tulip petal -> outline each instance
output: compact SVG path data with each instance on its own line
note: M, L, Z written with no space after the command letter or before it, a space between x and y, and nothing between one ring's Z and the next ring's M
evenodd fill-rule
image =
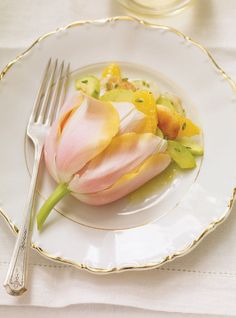
M157 175L167 168L171 160L169 155L165 153L158 153L151 156L142 164L131 172L127 174L122 177L111 187L103 191L97 192L98 193L85 194L71 193L81 201L91 205L101 205L113 202L113 201L117 200L135 190L145 183L150 180Z
M82 193L89 193L101 191L111 186L121 177L125 174L137 167L151 155L157 152L164 152L167 146L167 142L159 137L150 133L141 134L129 133L114 138L108 147L99 155L91 161L88 164L82 171L75 175L69 185L71 191Z
M120 119L120 122L122 122L122 120L128 116L135 107L132 103L128 102L111 102L113 106L117 111L119 115Z
M143 113L139 111L136 108L131 111L131 113L125 118L124 118L120 125L120 129L119 133L122 134L130 132L134 132L139 133L145 132L146 122L147 124L147 118Z
M80 106L85 96L81 92L77 92L79 93L67 99L63 105L60 111L60 116L65 113L74 108L76 108Z
M119 114L120 120L120 129L119 134L122 134L130 132L134 132L139 133L144 132L144 129L146 124L147 116L143 113L137 110L137 109L134 104L133 104L129 102L112 102L112 104L116 109Z
M66 114L68 114L72 110L77 108L82 103L83 99L84 98L82 94L77 94L79 95L73 96L74 97L68 99L62 107L60 111L58 116L54 122L47 137L45 141L44 150L44 154L46 165L48 169L51 176L57 181L59 181L58 175L57 174L56 159L56 155L58 138L66 124Z
M59 179L63 182L68 182L75 173L84 167L85 164L96 156L106 148L112 139L117 133L119 129L119 116L117 112L110 103L102 102L91 97L85 96L82 103L67 120L65 126L64 124L62 133L58 141L56 159L56 163Z

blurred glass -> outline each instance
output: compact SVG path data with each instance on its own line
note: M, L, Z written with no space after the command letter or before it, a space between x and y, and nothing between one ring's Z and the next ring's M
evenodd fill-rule
M120 3L128 9L135 12L146 15L167 15L175 13L181 10L191 2L193 0L118 0Z

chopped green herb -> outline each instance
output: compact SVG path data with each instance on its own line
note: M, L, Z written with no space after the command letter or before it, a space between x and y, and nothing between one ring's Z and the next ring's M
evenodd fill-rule
M203 148L200 143L193 141L195 140L190 140L192 139L188 137L184 137L180 139L179 138L179 142L187 148L192 154L196 156L200 156L203 155Z
M150 87L149 83L143 80L142 83L142 85L148 88Z
M135 102L142 103L145 101L141 98L137 98L135 101Z
M174 150L178 152L181 152L180 149L179 149L175 147Z
M88 82L88 80L81 80L81 83L87 84Z
M118 84L116 84L115 83L114 88L118 88Z
M122 81L128 81L128 78L122 78Z
M184 122L182 126L182 130L184 130L186 127L186 122Z

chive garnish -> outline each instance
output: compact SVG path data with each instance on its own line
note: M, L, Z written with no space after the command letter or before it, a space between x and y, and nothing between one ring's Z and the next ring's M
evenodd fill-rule
M138 98L134 101L140 103L144 102L145 101L141 98Z
M175 151L180 152L180 149L176 148L174 148Z

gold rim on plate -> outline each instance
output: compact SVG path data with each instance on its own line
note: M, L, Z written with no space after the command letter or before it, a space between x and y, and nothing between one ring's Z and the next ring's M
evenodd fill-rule
M48 33L38 38L30 47L7 64L4 69L0 73L0 82L5 75L15 63L16 63L23 57L28 54L33 47L46 38L56 33L73 27L77 27L86 24L104 24L122 20L126 21L137 22L146 27L151 28L167 30L175 34L201 49L205 53L216 68L230 85L236 94L236 84L216 62L209 51L203 46L181 32L171 27L157 24L152 24L140 19L127 16L118 16L109 18L94 20L89 20L77 21ZM149 263L144 265L117 268L117 267L107 269L103 268L98 268L79 263L59 257L51 255L45 251L39 246L33 243L31 247L48 259L69 265L73 265L75 267L86 270L93 273L107 273L118 272L137 269L154 269L176 258L184 255L191 251L202 239L226 219L229 214L234 202L236 195L236 187L232 191L232 196L225 211L220 218L217 219L210 223L208 227L194 240L187 246L184 249L167 256L165 258L158 262ZM0 214L16 235L19 230L15 224L10 220L6 213L0 210Z

